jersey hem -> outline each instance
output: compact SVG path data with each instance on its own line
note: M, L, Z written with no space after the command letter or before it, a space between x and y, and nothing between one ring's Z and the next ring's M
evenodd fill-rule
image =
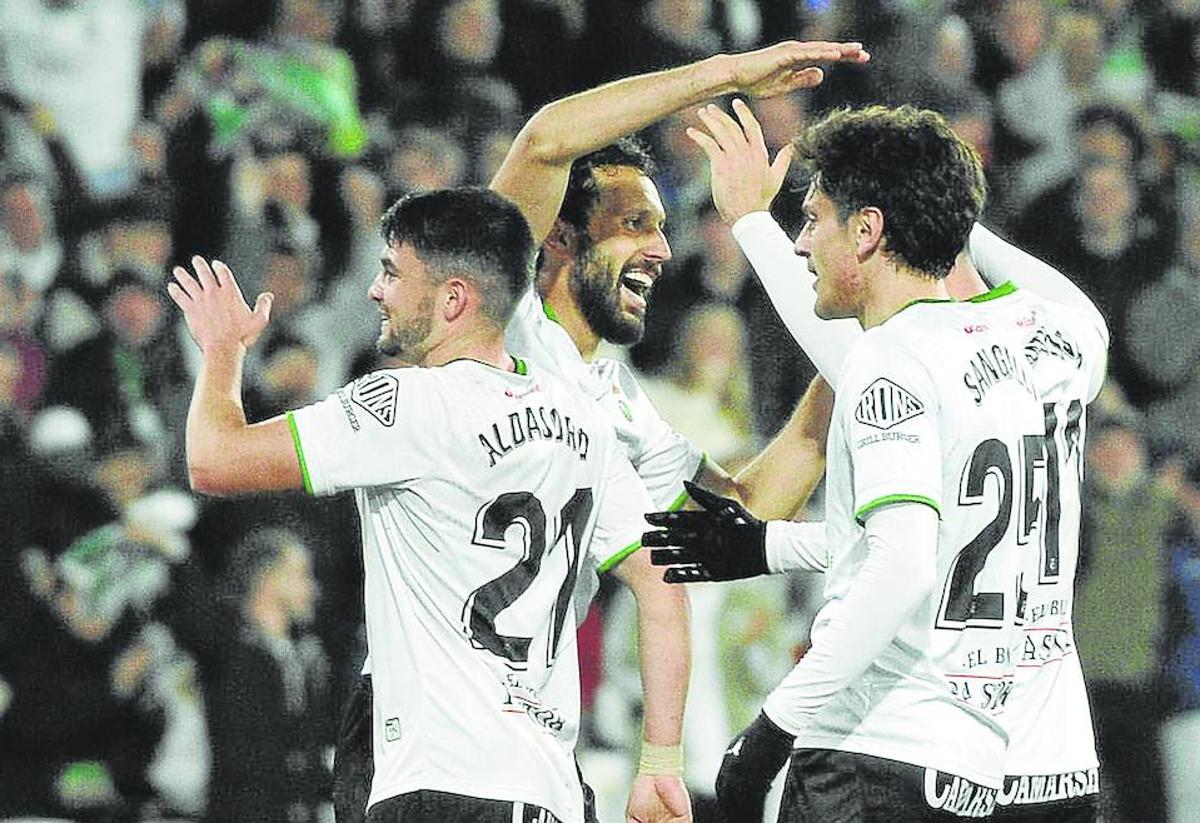
M620 550L602 563L597 568L597 573L602 574L607 572L624 561L627 557L641 548L642 544L640 539Z
M890 494L875 499L865 504L856 511L855 520L861 525L865 525L865 519L868 514L881 507L898 503L911 502L921 503L930 507L938 514L939 519L941 519L940 507L936 501L926 496L914 494Z

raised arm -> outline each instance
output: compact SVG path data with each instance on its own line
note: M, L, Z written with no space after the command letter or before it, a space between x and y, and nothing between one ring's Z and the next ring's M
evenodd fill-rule
M731 55L719 55L680 67L619 80L551 103L537 112L518 135L511 150L489 186L513 200L525 214L537 243L543 242L555 222L565 191L573 160L638 131L674 113L726 93L741 93L756 97L769 97L819 85L824 73L815 63L832 62L864 62L870 58L859 43L805 42L787 41L755 51Z
M688 129L688 136L701 147L709 159L714 206L729 226L786 327L830 385L836 386L844 356L861 335L861 328L854 319L826 321L816 317L814 279L805 259L795 254L794 245L768 212L783 183L793 153L790 145L780 150L773 162L769 157L760 125L745 102L734 99L733 108L737 120L715 106L706 106L699 114L705 129Z
M210 264L199 255L192 258L195 276L182 267L174 267L175 282L168 285L169 296L183 312L193 338L201 348L203 359L185 426L189 477L194 490L216 495L303 488L302 471L286 418L281 416L255 425L247 425L241 398L243 360L269 322L272 295L259 295L253 310L246 304L232 271L218 260Z
M1001 238L978 222L973 228L968 238L967 251L972 262L980 274L991 287L1010 280L1017 286L1028 289L1042 298L1071 307L1084 314L1107 336L1107 327L1099 310L1083 290L1056 268Z

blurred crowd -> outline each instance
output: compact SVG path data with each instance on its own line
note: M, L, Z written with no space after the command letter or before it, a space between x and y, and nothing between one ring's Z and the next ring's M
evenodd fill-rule
M911 102L939 109L981 152L990 178L989 225L1072 276L1104 310L1113 336L1108 386L1090 415L1081 571L1075 613L1078 648L1092 693L1109 821L1200 820L1194 765L1200 755L1200 267L1200 0L7 0L0 1L0 571L6 602L0 629L0 819L40 814L93 823L158 820L294 822L329 820L329 758L342 698L361 665L361 555L352 499L209 500L188 493L181 435L198 357L164 291L170 267L197 252L229 263L247 293L274 292L273 324L247 364L245 409L253 421L308 403L380 364L366 288L378 265L377 218L404 192L488 181L524 120L544 102L610 79L789 38L862 40L874 55L869 66L834 68L812 94L753 103L770 146L781 147L813 114L841 104ZM644 340L626 353L665 418L731 469L776 432L815 370L781 325L710 201L703 157L684 135L688 112L645 135L656 151L674 256L654 290ZM696 650L687 731L689 780L697 797L708 795L723 746L802 651L814 581L774 579L692 590ZM639 713L629 605L606 585L581 633L587 725L582 761L604 802L627 778ZM792 179L776 210L794 232L805 180Z

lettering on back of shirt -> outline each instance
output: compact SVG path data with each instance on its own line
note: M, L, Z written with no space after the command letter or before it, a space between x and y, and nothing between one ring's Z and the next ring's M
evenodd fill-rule
M977 350L969 359L962 377L964 385L972 394L972 399L976 405L981 405L983 400L992 388L1007 381L1014 381L1033 396L1037 395L1025 358L1018 358L1004 345L994 343Z
M488 466L492 467L509 454L524 445L538 441L559 443L576 455L581 460L587 460L590 438L586 431L567 415L552 407L527 405L522 409L510 412L503 418L492 423L477 434L477 439L488 458Z

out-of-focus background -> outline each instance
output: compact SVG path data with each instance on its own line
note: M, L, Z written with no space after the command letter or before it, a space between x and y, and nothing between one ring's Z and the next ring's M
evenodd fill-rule
M246 407L253 420L313 401L377 364L367 286L377 266L379 213L403 192L489 180L519 127L541 103L612 78L790 38L862 40L874 55L869 66L832 68L820 90L752 105L776 149L815 114L841 103L911 102L940 109L984 157L991 190L986 223L1073 276L1106 313L1113 339L1108 387L1092 412L1076 634L1098 726L1108 821L1200 821L1200 551L1200 0L0 0L0 706L0 818L53 817L79 821L329 821L329 750L341 704L361 662L361 566L356 514L349 498L209 500L188 493L180 439L197 355L164 291L169 267L197 252L229 262L249 293L275 292L273 325L246 367ZM782 327L710 202L703 158L683 135L687 114L651 130L675 256L655 290L644 341L626 353L664 416L719 461L735 469L776 431L815 371ZM816 584L802 577L694 588L695 672L687 722L688 773L700 821L715 820L706 801L724 745L803 649ZM581 633L587 718L580 760L600 795L603 821L619 820L639 727L630 603L606 585ZM804 180L793 179L776 210L793 232Z

